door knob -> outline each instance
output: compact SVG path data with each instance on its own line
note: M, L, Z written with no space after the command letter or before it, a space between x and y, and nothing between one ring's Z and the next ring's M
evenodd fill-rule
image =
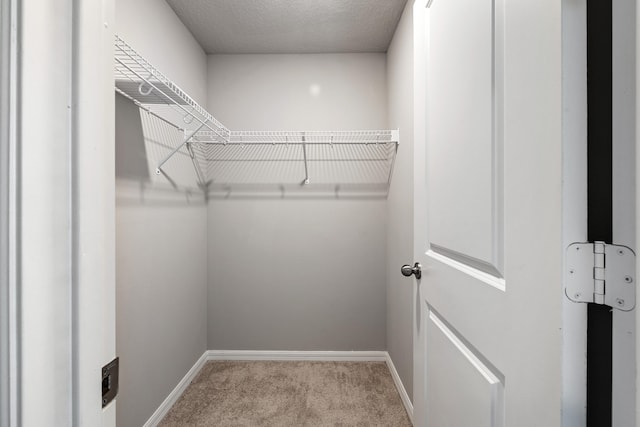
M401 268L401 272L404 276L408 277L412 275L413 273L417 279L421 279L421 264L417 262L416 262L413 267L409 265L403 265Z

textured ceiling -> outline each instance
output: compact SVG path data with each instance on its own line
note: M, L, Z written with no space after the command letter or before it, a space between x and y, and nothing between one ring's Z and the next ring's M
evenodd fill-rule
M166 0L175 12L207 53L301 53L386 52L407 0Z

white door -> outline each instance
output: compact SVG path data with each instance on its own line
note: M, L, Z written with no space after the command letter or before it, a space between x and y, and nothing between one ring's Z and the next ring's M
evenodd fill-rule
M416 97L415 172L415 260L422 264L422 278L416 281L414 413L416 426L444 427L559 426L561 421L562 305L562 169L561 2L554 0L520 2L496 0L433 0L415 3Z

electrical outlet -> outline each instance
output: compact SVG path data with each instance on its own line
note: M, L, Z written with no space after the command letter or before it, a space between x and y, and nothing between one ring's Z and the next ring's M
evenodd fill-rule
M119 378L119 358L117 357L102 368L102 406L103 408L109 404L116 396L118 392Z

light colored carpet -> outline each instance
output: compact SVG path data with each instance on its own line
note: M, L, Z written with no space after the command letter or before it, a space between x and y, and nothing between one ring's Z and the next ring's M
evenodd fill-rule
M385 362L233 361L209 361L204 367L159 425L159 427L198 426L387 426L401 427L412 426Z

